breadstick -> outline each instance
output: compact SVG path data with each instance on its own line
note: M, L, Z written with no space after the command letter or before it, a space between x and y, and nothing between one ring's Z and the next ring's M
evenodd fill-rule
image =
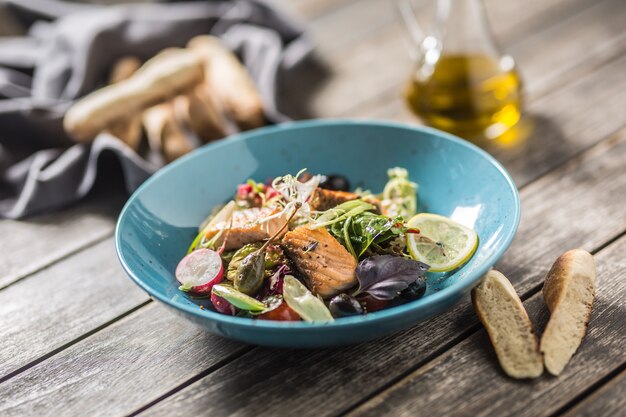
M225 137L227 133L226 122L217 105L212 97L205 94L201 91L201 86L199 86L190 93L184 96L180 96L175 99L176 110L192 129L203 141L208 142Z
M142 130L141 129L141 117L135 117L127 121L123 121L115 122L109 127L108 131L114 136L120 139L133 149L137 150L141 141ZM141 62L138 58L131 56L126 56L118 60L112 69L109 80L109 84L114 84L129 78L140 68Z
M475 309L489 336L503 370L510 376L514 378L534 378L541 375L543 371L543 365L537 342L530 320L524 307L514 288L505 276L497 271L491 270L483 278L479 285L472 290L472 299Z
M131 77L141 66L141 61L137 57L131 56L126 56L121 58L116 62L111 71L109 79L109 84L114 84L121 81L125 80Z
M151 147L155 150L161 150L166 161L170 162L191 151L192 148L185 133L176 119L172 103L168 102L152 107L144 112L143 121L147 136Z
M128 120L152 106L168 100L191 89L203 81L204 75L202 61L192 52L180 49L170 49L159 54L144 64L131 78L103 88L88 95L72 106L65 115L64 126L69 135L80 142L86 142L92 140L97 134L116 122Z
M557 259L548 273L543 288L543 297L551 313L550 319L542 336L541 340L540 349L543 354L546 369L553 375L559 375L578 348L584 338L589 320L595 295L595 263L592 255L582 249L575 249L565 253Z
M188 47L205 61L206 94L214 94L222 104L226 112L236 123L243 130L259 127L265 124L262 100L257 89L244 66L239 61L235 55L222 45L221 41L217 37L202 35L189 40Z

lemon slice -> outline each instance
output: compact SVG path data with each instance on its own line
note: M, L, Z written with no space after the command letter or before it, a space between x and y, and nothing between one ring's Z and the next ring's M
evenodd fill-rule
M431 272L446 272L457 268L469 260L474 253L478 245L478 237L475 231L443 216L427 213L421 213L408 220L407 227L420 229L420 234L407 233L407 244L410 255L416 260L428 264Z

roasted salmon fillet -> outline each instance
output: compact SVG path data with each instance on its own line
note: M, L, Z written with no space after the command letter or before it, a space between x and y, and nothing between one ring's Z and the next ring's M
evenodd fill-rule
M312 210L323 211L330 209L344 202L359 199L358 195L350 192L329 190L317 187L309 199L309 204Z
M238 249L247 244L260 241L267 239L273 235L284 225L285 219L280 217L258 224L258 220L264 219L278 212L278 209L266 207L267 208L253 208L235 211L233 215L231 231L225 246L226 250ZM204 236L207 240L213 237L220 231L229 227L230 220L215 224ZM227 233L225 230L220 237L217 246L221 244Z
M355 200L361 198L358 194L350 192L329 190L320 188L318 187L312 194L309 200L309 204L312 210L319 211L325 211L345 202ZM380 206L381 208L380 200L373 196L363 197L363 201L364 201L374 205L376 212L380 213Z
M329 298L340 293L357 284L356 271L357 263L353 256L324 228L311 230L304 225L284 234L281 245L300 273L304 276L312 292L324 298Z

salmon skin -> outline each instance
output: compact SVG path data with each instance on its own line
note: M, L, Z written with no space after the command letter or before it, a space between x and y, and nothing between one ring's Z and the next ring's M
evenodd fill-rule
M225 250L231 250L238 249L247 244L261 241L267 239L276 233L284 225L285 219L281 216L261 223L257 222L279 212L279 209L267 207L265 208L252 208L235 211L233 215L231 231L225 246ZM225 229L229 228L230 220L219 222L209 229L205 235L205 239L209 240L222 230L224 231L218 240L216 247L220 245L227 234Z
M297 269L305 278L311 291L325 299L332 297L357 284L356 270L357 262L351 254L324 228L311 230L305 226L301 226L291 231L286 233L281 244L287 255L291 258Z

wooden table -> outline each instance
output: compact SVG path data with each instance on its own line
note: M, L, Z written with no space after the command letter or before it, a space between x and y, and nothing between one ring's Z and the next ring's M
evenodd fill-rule
M587 337L562 375L521 382L507 378L500 369L486 335L467 299L443 315L396 335L365 344L331 349L298 351L253 347L213 336L172 315L151 300L125 276L115 256L112 238L115 220L125 197L102 186L83 203L63 211L22 221L0 221L0 416L82 415L264 415L315 416L339 415L522 416L626 416L626 54L626 3L622 0L485 0L499 42L516 58L525 80L527 116L535 125L527 141L492 151L512 174L521 192L523 214L518 236L498 266L511 280L540 331L549 315L539 292L546 272L560 252L579 246L595 254L598 270L598 291ZM391 119L419 123L404 107L399 94L411 68L401 40L401 29L389 1L367 0L281 0L308 21L328 74L306 98L306 108L291 109L311 116ZM314 74L300 83L314 85Z

